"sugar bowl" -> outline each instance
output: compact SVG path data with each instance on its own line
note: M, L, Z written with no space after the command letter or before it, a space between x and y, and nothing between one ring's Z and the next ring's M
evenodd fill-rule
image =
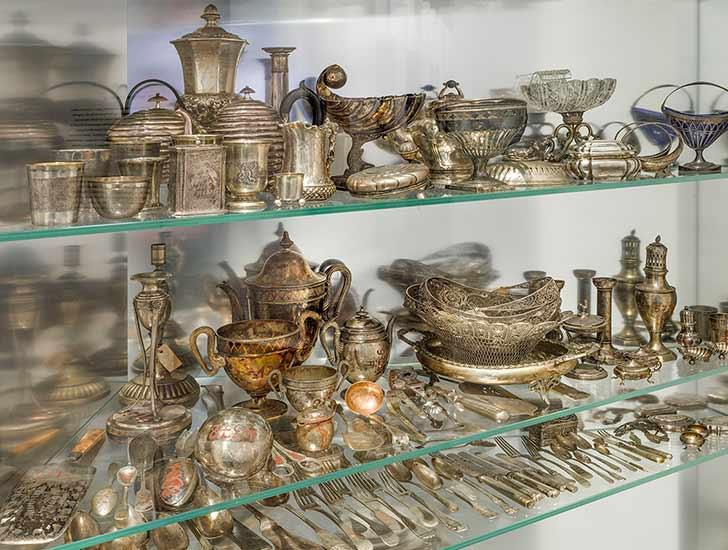
M333 418L336 411L336 405L334 401L330 400L325 401L319 400L315 400L312 405L299 413L296 418L296 428L295 433L297 445L302 452L307 453L319 453L328 450L332 442L334 433L334 423Z
M333 365L340 366L342 372L346 369L345 378L352 383L363 380L374 382L383 374L389 361L392 341L392 335L396 317L392 317L386 326L380 321L370 315L362 306L353 318L346 321L341 327L333 320L326 323L320 329L320 339L329 360ZM329 331L333 331L332 342L327 341L326 336Z
M344 378L336 368L323 365L300 365L282 371L276 370L271 372L268 377L269 384L276 392L279 398L283 400L284 391L288 401L295 410L300 412L312 406L315 401L326 401L330 399Z

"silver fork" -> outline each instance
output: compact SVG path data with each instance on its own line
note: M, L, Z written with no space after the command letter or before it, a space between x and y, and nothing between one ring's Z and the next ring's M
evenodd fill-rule
M358 550L373 550L374 545L368 540L354 531L353 527L349 524L342 522L336 515L321 507L314 499L318 497L312 487L304 487L293 491L294 498L299 508L304 512L313 511L317 512L325 517L339 529ZM297 481L301 480L300 472L295 472L293 477Z
M528 453L536 460L546 462L566 471L583 486L590 486L589 480L594 476L589 472L580 466L558 457L549 450L539 448L534 441L526 436L522 436L521 438ZM563 462L567 466L563 466L554 460L544 457L545 453Z
M450 530L456 532L463 532L467 531L469 527L448 515L434 508L430 508L424 500L416 494L410 491L406 488L385 470L381 470L379 474L380 479L386 491L391 495L407 496L429 511Z
M361 474L354 474L347 477L347 481L351 484L351 488L353 497L363 503L370 505L379 505L392 514L392 517L403 524L408 529L419 538L426 540L434 538L435 534L435 530L424 528L419 526L404 512L391 505L375 495L371 489L371 485L367 483L366 478L362 478Z
M527 460L533 463L546 472L559 482L573 485L574 480L586 487L590 485L586 479L563 466L543 458L540 460L534 456L531 452L523 453L519 451L504 438L499 436L495 438L496 444L509 456L515 458L519 458ZM569 475L565 476L542 462L548 462L552 464Z
M393 500L403 507L401 511L397 506L397 510L401 513L411 514L411 519L416 522L427 528L434 528L439 524L439 520L426 505L423 507L419 505L410 506L399 497L404 495L389 491L385 490ZM354 474L354 477L359 480L362 486L366 487L372 494L379 494L383 487L372 477L367 472ZM402 487L406 494L407 490Z
M351 491L338 479L321 483L318 487L324 500L333 511L338 511L339 507L352 515L358 521L363 513L365 522L375 535L379 537L386 546L393 547L398 545L400 541L399 536L387 525L380 520L377 512L366 507L360 512L353 509L344 502L344 495L351 496ZM345 492L341 491L337 485L341 483L342 486L346 487ZM386 519L389 520L388 514Z

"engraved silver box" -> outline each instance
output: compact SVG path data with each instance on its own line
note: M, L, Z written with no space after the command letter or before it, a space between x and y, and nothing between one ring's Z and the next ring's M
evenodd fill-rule
M223 213L225 204L224 200L225 192L224 178L225 174L225 148L221 145L191 145L187 146L177 146L172 149L172 174L169 192L169 209L173 216L185 216Z

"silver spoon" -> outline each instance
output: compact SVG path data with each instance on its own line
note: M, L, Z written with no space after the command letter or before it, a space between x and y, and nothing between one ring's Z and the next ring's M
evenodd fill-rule
M100 535L101 531L99 524L90 514L84 511L78 511L73 516L70 521L64 536L64 541L68 543L79 541L92 537Z
M150 537L157 550L186 550L189 545L189 540L186 529L179 523L175 523L152 530ZM163 518L168 517L168 514L160 514L158 518Z
M113 489L113 483L120 468L119 464L112 462L109 466L107 471L108 479L106 485L94 494L91 501L91 513L95 516L101 518L105 518L112 514L118 504L119 496L117 492Z

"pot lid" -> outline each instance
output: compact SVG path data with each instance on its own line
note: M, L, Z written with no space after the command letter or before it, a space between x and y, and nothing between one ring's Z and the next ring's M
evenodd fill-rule
M284 232L282 223L280 224L276 234L279 238L266 244L263 250L257 260L244 266L246 277L252 277L258 274L262 269L265 263L271 255L281 250L281 242L280 237ZM298 254L303 255L299 248L294 244L288 249ZM310 264L313 269L316 265Z
M281 249L270 255L257 275L246 279L246 284L257 287L266 288L293 288L313 286L323 283L326 279L325 275L314 272L302 255L294 250L294 244L290 237L285 230L279 244Z
M579 331L595 331L601 328L605 323L604 318L598 315L590 314L586 309L584 304L580 304L578 310L578 315L572 317L566 320L563 325L566 330Z
M227 31L217 24L221 17L217 7L213 4L208 4L200 17L205 21L205 25L190 33L186 34L172 42L172 44L189 41L204 40L227 40L239 42L247 44L247 40Z
M239 92L240 96L233 100L221 110L210 129L211 133L221 134L228 138L241 137L239 138L253 137L257 139L269 139L275 142L283 142L283 134L280 126L283 122L277 111L262 101L251 98L256 91L247 86Z
M147 101L154 104L153 108L139 111L120 119L112 125L107 134L107 140L114 141L136 138L157 137L164 138L185 133L185 122L183 118L172 110L160 107L162 103L169 100L158 93Z
M621 141L615 140L610 140L595 139L586 141L575 147L571 155L574 158L609 159L625 159L634 158L638 155L633 147Z
M661 236L657 235L654 242L647 246L645 268L655 271L667 271L666 264L667 253L668 249L665 245L661 243Z
M351 334L356 333L372 333L370 332L384 333L386 329L383 323L369 314L362 305L354 317L346 321L343 328L343 331Z

